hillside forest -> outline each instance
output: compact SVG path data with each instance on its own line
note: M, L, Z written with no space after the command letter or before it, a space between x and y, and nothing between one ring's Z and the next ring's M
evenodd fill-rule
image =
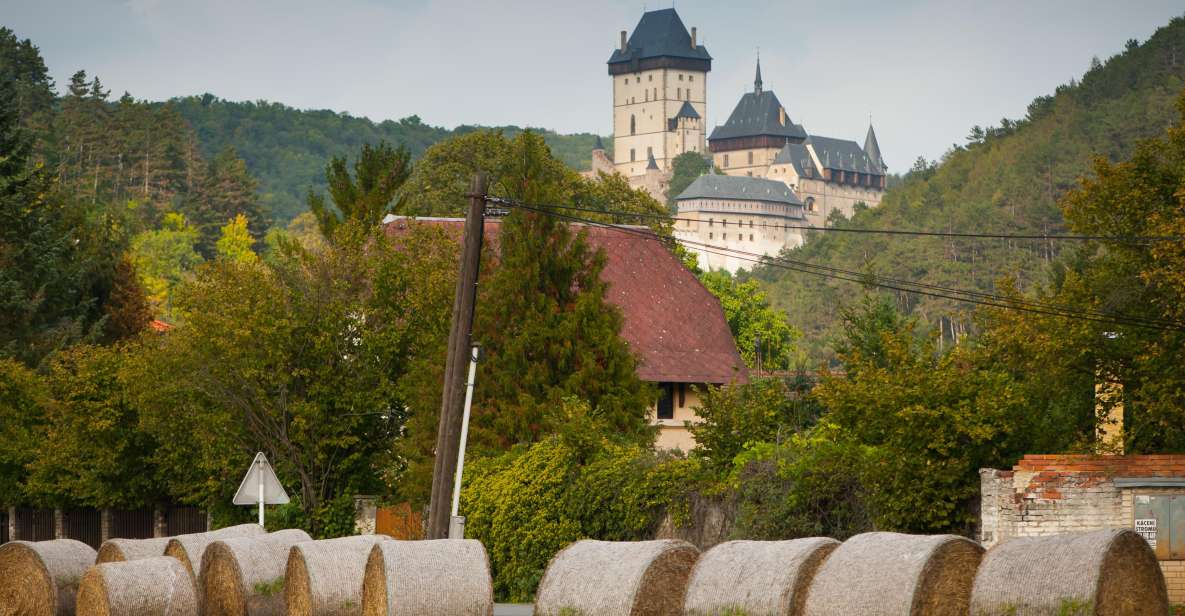
M1185 443L1185 243L1162 239L1185 237L1185 92L1185 19L1179 18L1031 105L1028 117L977 130L939 161L918 161L877 207L832 223L849 228L1037 232L1091 236L1074 242L909 238L822 231L785 257L864 272L864 284L803 276L769 263L738 276L694 270L716 297L743 358L752 369L749 383L702 388L693 451L657 451L647 413L660 392L636 376L637 359L620 335L623 317L600 276L606 258L549 204L580 203L600 223L633 222L632 213L654 217L652 232L670 238L669 207L616 176L583 177L574 168L594 137L511 129L436 129L411 118L383 123L266 103L231 103L207 95L151 103L109 93L99 78L79 70L66 85L53 84L36 44L0 30L0 506L138 508L173 502L202 507L219 526L248 519L252 512L229 505L242 471L257 451L265 451L294 501L269 513L269 526L306 528L318 538L352 534L355 494L422 509L428 500L458 251L457 239L438 226L411 223L398 232L379 223L388 214L457 214L475 171L490 174L492 194L540 208L512 208L483 260L473 332L485 355L477 376L461 514L488 551L498 600L529 601L551 556L576 539L634 540L654 537L661 526L693 537L708 510L721 513L727 538L846 537L870 530L973 534L981 468L1007 468L1025 453L1105 451L1118 444L1099 439L1112 403L1124 403L1123 447L1130 453L1182 452ZM886 276L990 292L1003 300L974 306L877 286ZM688 166L681 183L707 169ZM1098 385L1120 394L1097 400Z

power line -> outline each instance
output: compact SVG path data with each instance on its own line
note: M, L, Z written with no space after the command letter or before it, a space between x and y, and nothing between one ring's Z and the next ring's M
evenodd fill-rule
M777 258L726 247L685 240L682 243L694 245L705 252L749 262L763 264L820 277L835 279L925 296L946 299L972 304L1109 324L1122 324L1163 331L1185 331L1185 324L1173 321L1161 321L1032 301L974 291L963 290L884 277L782 258ZM666 242L673 240L640 229L564 214L550 210L551 206L539 207L499 198L499 203L577 222L614 229L648 240Z
M975 233L906 230L833 227L817 227L809 225L767 224L764 228L867 234L913 237L929 237L959 239L1039 240L1066 241L1104 241L1120 243L1171 242L1185 242L1185 236L1117 236L1095 235L1029 234ZM609 210L578 206L549 204L545 207L614 216L629 217L701 224L709 221L658 214ZM511 204L512 200L499 197L487 197L492 203Z

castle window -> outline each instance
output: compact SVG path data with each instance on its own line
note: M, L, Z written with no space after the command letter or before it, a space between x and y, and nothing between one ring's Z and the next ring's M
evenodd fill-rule
M648 81L653 81L653 74L649 74L651 75L648 75Z
M752 165L754 161L754 156L752 151L751 151L747 153L747 160L748 164Z
M676 98L679 99L683 98L682 97L682 88L677 88L677 94Z
M679 74L678 77L679 81L683 81L684 77L684 75L683 74Z
M714 226L714 218L710 218L709 221L709 225L710 227Z
M635 149L631 148L630 151L630 162L634 162L636 159L635 153Z
M647 146L647 151L648 157L649 157L653 156L652 147Z
M636 133L636 117L633 115L631 115L630 124L630 134L632 135Z
M709 234L709 238L710 240L714 238L714 234L710 232Z
M624 84L627 85L629 84L629 78L627 77L628 78L624 78Z
M654 88L653 91L655 100L658 100L658 95L657 88Z
M688 75L688 81L694 81L694 75Z
M729 156L728 154L724 154L723 159L723 166L727 168L729 165Z
M690 101L690 88L685 91L685 100Z
M723 234L722 235L722 240L727 240L727 234L725 233Z
M816 211L815 199L812 197L808 197L806 201L806 207L808 211L812 212Z
M752 241L754 241L754 234L751 233L749 236L749 240Z

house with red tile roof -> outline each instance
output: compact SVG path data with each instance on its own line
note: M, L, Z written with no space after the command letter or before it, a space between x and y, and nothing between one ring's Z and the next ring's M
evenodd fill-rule
M586 231L589 244L604 251L607 258L601 277L608 285L606 300L621 309L623 316L621 335L638 359L637 375L642 379L658 386L662 396L650 411L651 422L659 428L656 444L659 448L691 450L695 441L685 424L699 420L693 408L701 404L693 386L748 382L748 373L738 351L719 302L660 240L647 227L608 228L591 225L576 225ZM444 225L461 238L464 222L462 218L415 218L388 216L385 222L387 235L395 235L415 224ZM498 219L486 219L485 239L496 247L501 225Z

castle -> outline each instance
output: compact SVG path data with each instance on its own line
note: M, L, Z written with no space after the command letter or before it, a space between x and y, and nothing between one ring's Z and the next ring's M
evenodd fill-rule
M737 242L745 250L771 256L802 241L802 233L781 233L788 227L823 227L835 211L849 218L859 202L871 208L879 203L886 185L886 166L871 123L862 146L854 141L809 134L801 124L795 124L774 92L764 88L758 59L753 91L743 95L724 124L707 133L707 80L713 58L698 41L697 28L687 29L674 8L645 12L631 35L621 30L619 44L607 61L613 96L613 153L611 159L599 141L592 154L592 174L616 172L665 203L675 158L687 152L701 153L724 175L747 179L724 180L701 177L683 195L673 196L680 205L680 217L709 223L690 227L684 219L675 229L681 240L692 236L731 248ZM771 230L759 244L754 233L725 232L730 212L736 224L761 225ZM734 270L745 265L733 259L726 264L700 251L701 266ZM708 214L719 214L722 227L716 232L717 217ZM744 221L734 218L739 212L746 214Z

